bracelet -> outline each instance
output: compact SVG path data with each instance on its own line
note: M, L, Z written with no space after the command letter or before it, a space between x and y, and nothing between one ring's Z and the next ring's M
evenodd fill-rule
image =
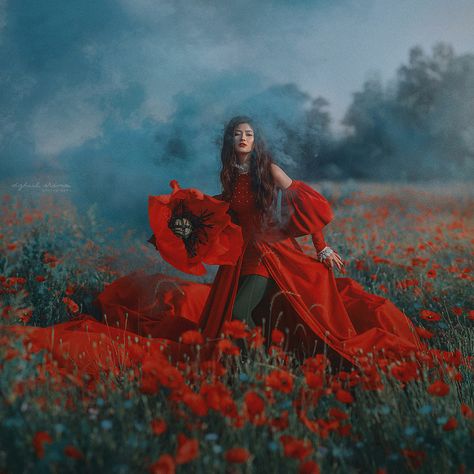
M327 246L317 254L318 259L321 261L325 260L328 256L332 255L335 252L329 247Z

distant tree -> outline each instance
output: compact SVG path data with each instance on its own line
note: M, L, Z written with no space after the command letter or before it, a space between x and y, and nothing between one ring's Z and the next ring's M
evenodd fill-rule
M332 145L333 139L330 128L331 120L330 114L326 109L330 103L324 98L320 96L311 100L309 109L308 107L297 120L291 123L284 121L280 121L279 126L285 133L284 152L289 155L295 157L296 166L292 171L296 176L311 179L326 177L332 171L334 175L334 166L329 157L329 150Z
M393 152L393 146L389 132L389 124L392 120L392 111L393 107L391 99L387 96L380 78L376 76L365 81L361 91L353 94L353 100L341 122L349 128L349 134L346 140L342 143L340 148L341 156L344 162L342 166L346 168L349 175L355 178L366 178L375 170L379 169L381 163Z
M379 79L371 79L365 82L361 91L355 93L342 123L347 126L347 137L339 144L338 153L343 168L354 177L377 178L398 178L418 180L430 178L474 178L474 55L468 54L456 56L451 46L444 43L438 43L433 47L431 56L425 54L420 46L410 49L408 64L400 66L391 87L384 87Z

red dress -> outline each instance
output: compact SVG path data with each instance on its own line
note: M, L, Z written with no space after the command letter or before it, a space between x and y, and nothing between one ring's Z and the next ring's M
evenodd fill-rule
M162 346L165 354L177 361L192 352L191 347L180 342L181 333L190 329L201 329L206 341L200 356L213 358L216 341L220 338L224 322L230 321L239 279L242 274L255 273L271 277L277 285L275 293L269 293L255 309L252 315L258 325L265 324L266 335L275 327L286 332L286 349L293 351L300 359L325 351L328 356L349 364L357 365L356 353L361 350L365 353L382 351L395 356L427 348L421 342L410 319L387 299L368 293L356 282L349 278L335 278L333 272L317 260L303 252L295 237L311 234L316 245L324 246L321 230L332 218L332 211L327 200L304 182L296 179L282 194L281 214L277 225L263 229L250 190L249 175L242 174L239 178L235 192L230 204L230 213L241 227L244 238L243 252L235 265L220 265L212 284L199 283L158 273L150 276L137 271L111 282L97 298L102 314L106 314L108 327L88 316L54 326L55 336L68 341L68 353L81 354L81 367L89 367L92 362L85 354L92 334L108 346L111 328L121 328L120 338L144 341L147 336L153 337L153 344ZM51 345L51 328L28 328L34 347L47 347L52 351L59 351L58 344Z

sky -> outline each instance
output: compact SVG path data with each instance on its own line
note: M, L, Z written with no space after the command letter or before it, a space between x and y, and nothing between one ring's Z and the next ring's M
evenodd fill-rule
M16 179L58 172L64 173L75 194L88 203L105 198L112 208L134 210L147 192L165 192L168 181L178 176L185 186L199 186L207 192L217 191L218 138L227 119L242 111L254 112L263 119L270 112L283 117L296 116L308 105L310 99L320 96L328 99L333 131L342 133L341 120L354 92L360 89L365 79L377 74L384 82L393 78L398 67L407 60L409 48L419 44L427 53L439 41L450 42L457 54L474 52L474 2L470 0L260 0L206 0L0 0L0 149L2 176ZM188 147L182 162L163 163L163 143L172 136L186 137ZM214 173L215 178L197 182L197 170L207 176ZM115 189L124 190L128 200L114 194Z

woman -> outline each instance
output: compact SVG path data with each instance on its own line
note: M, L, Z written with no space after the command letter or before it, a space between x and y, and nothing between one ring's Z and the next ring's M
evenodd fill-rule
M249 327L254 327L251 313L261 300L266 290L275 284L262 260L262 256L252 240L252 232L255 233L261 217L270 221L275 217L276 189L287 190L293 182L284 171L272 161L271 155L265 148L261 134L258 133L255 139L255 125L251 125L252 120L246 117L234 117L227 126L224 135L224 141L221 155L222 163L221 180L225 191L216 197L228 200L237 222L241 224L244 234L249 242L243 257L237 296L234 303L233 313L236 318L245 321ZM318 259L329 268L336 266L339 270L344 266L340 256L325 244L322 232L318 231L311 235L318 254ZM256 218L256 223L251 222L250 218ZM255 195L255 201L251 198Z
M303 182L289 178L283 170L273 162L258 128L250 118L240 116L232 119L225 128L221 154L222 166L221 175L222 193L216 197L229 202L232 219L241 226L244 238L244 251L235 266L225 265L220 266L197 324L209 342L218 337L225 321L237 318L251 326L257 324L263 327L268 336L275 327L286 333L286 349L295 353L299 359L325 351L335 360L356 364L357 351L372 352L381 351L398 353L421 349L421 343L410 320L388 300L365 292L362 287L349 278L334 278L333 268L341 269L343 264L340 256L325 244L322 229L332 218L332 211L326 199ZM295 237L310 234L318 254L317 260L303 252ZM277 190L282 192L281 214L277 212Z
M234 223L242 228L243 248L235 265L220 265L212 285L199 283L159 273L152 275L133 273L116 280L106 287L96 300L107 326L87 316L54 326L54 339L49 328L28 328L29 341L38 349L46 347L60 363L78 363L83 371L98 373L101 367L133 364L143 356L143 349L117 351L116 340L151 346L176 362L196 353L194 344L182 340L183 334L190 330L199 330L204 338L200 351L201 358L214 358L226 322L237 319L262 327L268 343L273 329L280 329L285 335L284 347L301 361L305 358L324 351L330 360L347 368L358 364L358 354L382 351L397 356L424 348L411 321L388 300L368 293L351 278L334 278L333 270L343 268L341 257L325 243L322 230L332 219L332 210L327 200L303 181L292 179L274 163L258 128L251 118L239 116L232 119L225 128L221 153L222 167L221 173L222 193L214 197L229 204L229 213ZM295 238L309 234L317 251L317 259L305 254ZM182 221L181 228L171 229L183 239ZM17 332L24 333L26 328L20 327ZM64 347L68 357L64 360Z

